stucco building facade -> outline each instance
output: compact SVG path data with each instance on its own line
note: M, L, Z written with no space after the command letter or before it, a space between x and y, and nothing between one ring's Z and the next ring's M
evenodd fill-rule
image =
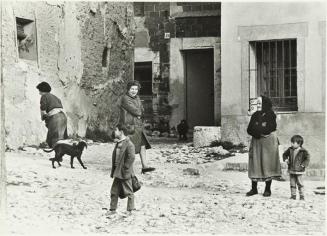
M326 5L322 2L311 3L307 2L251 3L231 3L223 2L221 9L221 78L222 82L221 109L221 123L222 139L238 143L242 142L248 144L249 139L246 130L249 119L248 112L250 99L260 95L266 95L272 98L277 115L278 135L282 149L289 145L291 136L298 133L304 137L304 145L312 155L311 167L323 167L325 160L325 108L326 52Z

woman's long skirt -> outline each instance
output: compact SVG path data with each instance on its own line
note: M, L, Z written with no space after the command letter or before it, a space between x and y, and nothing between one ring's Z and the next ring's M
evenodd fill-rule
M67 139L68 138L67 131L67 119L66 115L62 112L60 112L48 118L47 117L46 125L48 129L48 131L46 141L49 146L49 147L53 147L56 142L63 139Z
M249 152L248 173L249 178L254 181L263 181L281 177L281 166L279 156L278 146L279 144L276 132L272 132L269 136L258 139L252 138Z

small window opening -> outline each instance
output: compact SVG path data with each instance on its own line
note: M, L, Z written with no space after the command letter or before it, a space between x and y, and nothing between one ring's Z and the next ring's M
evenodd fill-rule
M16 17L17 35L19 58L30 60L37 60L37 52L36 35L36 31L35 22L32 20Z
M107 67L107 63L108 51L108 47L105 47L103 51L102 58L102 67Z

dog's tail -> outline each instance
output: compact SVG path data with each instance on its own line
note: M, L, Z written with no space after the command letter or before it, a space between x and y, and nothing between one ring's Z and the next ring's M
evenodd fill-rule
M53 151L55 149L48 149L50 150L44 149L43 150L43 151L49 153Z

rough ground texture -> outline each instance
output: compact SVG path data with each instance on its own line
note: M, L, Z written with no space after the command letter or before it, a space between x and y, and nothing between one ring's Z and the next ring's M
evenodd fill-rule
M68 131L70 135L77 135L83 137L87 135L93 138L104 138L116 120L116 105L119 96L125 92L126 82L133 78L134 40L134 28L133 7L132 3L104 2L26 2L6 1L3 5L2 29L3 45L3 82L5 91L6 123L6 143L11 148L16 148L21 145L38 144L45 139L46 129L40 119L39 110L40 97L35 86L42 81L48 81L52 87L52 92L61 99L68 118ZM26 60L19 57L16 36L16 17L33 21L35 28L34 36L37 49L34 53L38 55L35 60Z
M126 214L126 200L120 200L117 214L107 218L105 208L109 208L110 198L110 189L112 181L110 177L112 144L103 144L93 143L83 154L84 164L89 168L85 171L76 161L74 169L70 169L68 157L64 157L63 166L52 170L49 159L54 153L47 154L40 150L29 148L24 151L6 153L8 173L8 233L23 234L42 234L50 232L54 234L114 233L212 233L225 234L229 233L244 234L256 233L267 234L325 234L325 195L314 195L315 188L325 185L323 181L313 181L306 178L306 201L290 200L289 182L280 182L274 181L272 185L272 196L268 198L262 197L263 183L259 184L259 194L249 198L244 196L251 186L246 172L222 172L222 166L228 159L206 163L197 164L193 162L186 164L167 162L167 153L181 149L186 145L181 145L153 144L153 148L148 153L149 164L156 167L157 171L144 175L136 174L143 185L140 191L136 193L136 203L137 211L130 215ZM134 167L136 173L140 173L141 165L138 156ZM199 175L192 175L186 168L198 169ZM199 160L203 153L199 152Z

